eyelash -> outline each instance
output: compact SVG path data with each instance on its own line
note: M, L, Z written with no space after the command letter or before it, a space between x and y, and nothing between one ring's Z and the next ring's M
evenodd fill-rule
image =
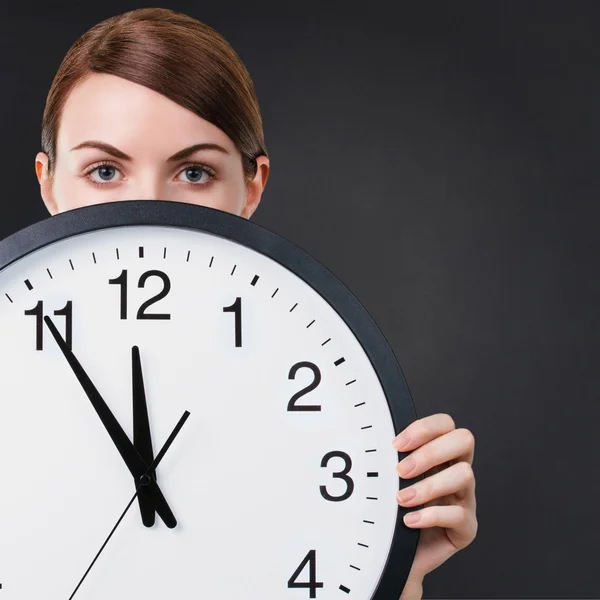
M185 165L179 170L178 174L189 169L196 169L204 171L209 175L209 179L203 183L183 182L196 187L203 187L209 184L216 179L216 172L210 166L200 163L190 163ZM100 168L108 166L120 171L119 167L109 161L102 161L104 162L96 163L89 168L82 176L87 179L89 183L95 187L99 188L107 186L115 182L106 182L102 183L91 179L90 175L92 173Z

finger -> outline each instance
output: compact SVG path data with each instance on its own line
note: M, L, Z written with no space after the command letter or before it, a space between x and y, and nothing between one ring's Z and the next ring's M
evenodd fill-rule
M397 451L408 451L418 447L431 440L455 429L455 425L454 421L450 415L443 413L437 413L414 421L395 437L392 444Z
M406 525L414 528L427 528L435 526L450 529L458 529L466 527L470 516L470 512L462 506L454 505L438 505L423 508L417 511L408 512L404 517L404 521Z
M436 466L449 461L457 462L463 460L471 464L469 458L473 456L474 442L473 434L467 428L455 429L428 442L414 450L395 467L401 478L413 478Z
M436 499L453 495L455 498L448 498L450 504L457 504L470 507L471 489L474 485L474 476L472 468L467 462L463 461L451 466L436 474L426 478L414 484L399 491L397 495L398 503L405 507L423 505Z
M448 538L457 549L461 549L471 543L476 536L478 525L474 512L464 507L456 505L438 505L423 508L422 510L408 512L404 517L404 523L409 527L423 529L433 527L445 528ZM414 522L410 522L410 517L414 516L419 518Z

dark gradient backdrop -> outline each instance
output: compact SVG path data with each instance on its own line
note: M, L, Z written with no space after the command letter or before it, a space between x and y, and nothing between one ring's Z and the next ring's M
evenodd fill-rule
M475 434L479 532L475 542L425 578L424 598L600 598L597 566L600 554L600 406L597 381L599 352L599 198L600 22L598 2L373 2L350 4L292 2L165 2L156 4L189 13L219 30L240 54L255 79L273 171L254 221L294 241L335 272L367 307L393 346L412 392L419 417L445 411ZM56 4L3 3L0 12L2 202L0 208L0 238L46 216L34 170L42 112L49 86L64 54L79 35L102 19L146 3L81 2L72 10Z

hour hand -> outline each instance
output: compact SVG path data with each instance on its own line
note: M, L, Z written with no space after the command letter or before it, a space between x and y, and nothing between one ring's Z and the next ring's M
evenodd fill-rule
M109 435L132 475L139 481L144 479L144 485L140 487L142 492L151 498L156 511L169 528L174 528L178 523L158 485L154 479L150 477L144 478L148 467L104 400L75 356L58 331L50 317L46 315L44 319L59 347L85 392Z
M133 398L133 444L147 465L151 465L154 459L144 383L141 366L140 354L138 346L132 346L132 376ZM152 527L155 522L155 511L151 500L144 494L138 494L138 501L143 524L147 527ZM147 475L156 481L156 474L153 469ZM136 489L139 482L134 478Z

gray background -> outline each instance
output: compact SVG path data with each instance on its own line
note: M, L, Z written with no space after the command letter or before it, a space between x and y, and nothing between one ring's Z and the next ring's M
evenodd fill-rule
M479 532L475 542L425 578L424 598L600 598L598 575L600 519L597 365L599 353L598 204L600 22L596 2L372 2L357 4L198 2L156 4L189 13L219 30L240 54L253 76L261 105L272 170L262 203L252 219L296 243L329 267L363 302L390 341L407 378L419 417L445 411L475 434ZM145 3L78 3L76 11L47 3L36 11L26 2L0 8L1 157L3 166L0 238L47 216L33 169L45 97L61 59L78 36L100 20Z

